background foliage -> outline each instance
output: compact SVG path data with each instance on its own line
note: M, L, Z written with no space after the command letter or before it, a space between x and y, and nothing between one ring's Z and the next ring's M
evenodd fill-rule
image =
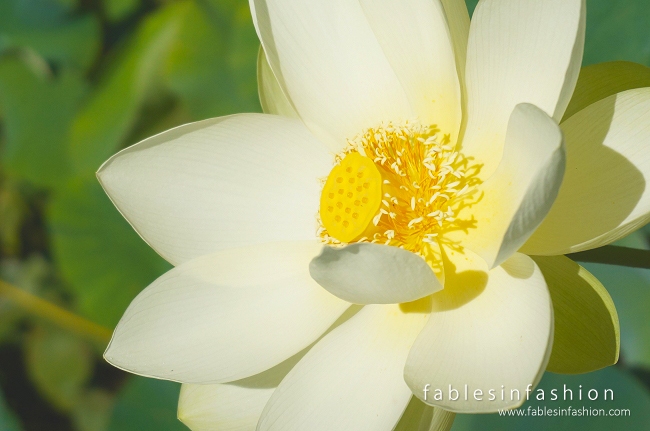
M100 356L107 340L57 325L28 298L42 298L106 328L114 327L127 305L142 288L169 268L129 227L100 189L93 172L112 153L143 138L179 124L237 112L259 112L255 66L258 44L246 0L0 0L0 278L17 286L29 294L25 304L0 294L0 430L157 431L186 429L174 418L179 385L127 375L107 365ZM507 420L492 416L468 416L458 419L453 429L612 429L647 429L650 422L650 324L646 313L650 308L650 271L593 265L588 268L603 281L614 299L621 319L622 357L619 365L590 375L570 377L547 374L542 385L556 386L566 382L579 385L616 388L634 415L627 421L573 421L569 426L547 420ZM588 20L585 65L609 60L630 60L650 66L650 13L646 0L588 0ZM625 239L623 244L640 248L649 247L647 228ZM467 0L472 10L477 0Z

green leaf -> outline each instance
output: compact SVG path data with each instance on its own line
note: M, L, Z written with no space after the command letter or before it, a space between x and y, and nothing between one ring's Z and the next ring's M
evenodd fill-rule
M572 376L549 373L545 374L538 388L543 389L545 394L545 402L534 399L537 389L533 391L530 401L526 402L519 411L525 412L529 406L533 409L541 408L554 409L571 407L574 411L586 408L589 412L593 409L603 409L606 414L611 409L630 409L631 416L565 416L537 416L503 417L498 414L482 415L457 415L453 431L471 431L475 430L488 431L606 431L616 430L637 431L647 430L647 425L650 421L650 394L631 375L616 367L611 367L592 373ZM597 389L599 399L594 401L587 400L587 394L590 389ZM572 391L573 400L563 400L564 384ZM614 392L614 400L603 401L604 392L607 388ZM558 400L551 401L551 389L556 389ZM577 399L582 384L582 400Z
M94 92L89 102L80 113L75 122L72 131L70 150L76 171L81 174L87 174L95 171L105 160L122 146L132 129L148 93L154 90L159 79L161 66L178 32L181 23L190 3L182 2L168 5L145 19L127 45L109 69Z
M585 269L565 256L532 256L539 266L547 282L552 299L554 311L555 326L552 355L546 370L558 373L574 374L590 372L616 363L619 355L620 337L619 321L613 301L601 283Z
M4 398L0 391L0 430L5 431L19 431L22 429L19 425L15 417L8 409L5 403Z
M647 0L587 0L587 21L585 49L583 61L583 65L587 65L618 60L635 62L650 66L650 45L648 41L650 37L650 8L648 8ZM471 16L479 0L465 0Z
M100 389L91 389L84 393L75 405L71 415L74 423L76 431L102 431L107 429L112 413L114 398L112 394Z
M67 155L67 145L71 123L86 87L81 77L65 69L55 78L39 75L20 60L13 58L8 58L0 62L0 105L4 113L4 122L6 141L4 152L4 165L11 174L38 184L50 186L57 184L69 173L70 167Z
M68 332L64 332L58 329L41 326L35 328L26 340L26 363L29 376L38 389L53 405L62 410L67 411L71 409L82 395L84 388L92 373L92 354L88 345Z
M35 295L42 295L48 280L51 280L53 267L41 256L34 255L24 260L5 258L0 261L0 279L16 286L20 286L20 289ZM21 332L17 331L21 322L25 317L25 310L13 302L0 295L0 344L7 340L18 339Z
M140 5L140 0L103 0L103 7L107 17L111 21L120 21L126 18L134 12L135 12Z
M62 1L58 4L51 1L14 1L0 1L0 46L0 50L27 48L35 51L48 60L67 66L72 66L86 71L93 64L100 47L101 38L99 20L94 15L88 15L72 18L68 16L69 10L73 5L65 5Z
M244 2L200 2L202 7L195 6L189 8L177 41L174 45L165 67L167 84L173 92L179 96L192 117L197 120L240 112L261 112L257 95L256 68L257 51L259 44L248 8L248 4Z
M119 394L108 431L180 431L189 429L176 419L176 413L180 384L172 382L133 376Z
M639 64L621 61L610 62L587 66L581 69L577 84L571 100L563 119L566 119L593 103L620 92L637 88L650 87L650 68Z
M615 60L624 60L644 64L650 66L650 45L648 41L650 37L650 9L646 0L587 0L587 19L586 42L583 64L587 65Z
M131 300L152 281L171 267L151 249L128 224L114 207L94 177L83 179L75 179L59 190L53 200L49 213L49 220L55 257L76 298L76 308L79 313L99 324L114 327Z
M9 256L18 255L22 247L21 240L21 229L24 218L28 212L28 207L21 192L16 181L8 179L4 181L0 181L0 253Z
M477 4L478 4L479 0L465 0L471 17L475 9Z

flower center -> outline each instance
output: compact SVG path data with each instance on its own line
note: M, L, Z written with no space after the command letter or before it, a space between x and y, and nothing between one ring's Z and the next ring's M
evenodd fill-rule
M332 170L326 181L321 197L321 221L327 227L329 234L342 242L349 242L359 237L365 230L375 215L380 209L382 197L382 176L375 164L370 158L362 156L357 152L350 152Z
M324 183L320 203L320 223L319 236L325 243L333 245L354 242L371 242L400 247L422 255L426 254L427 245L442 241L445 232L454 229L467 229L474 221L456 219L462 206L470 205L480 180L477 176L478 170L450 143L448 135L440 136L440 131L435 126L423 126L416 122L407 122L399 126L392 123L368 130L348 142L348 146L335 158L336 164Z

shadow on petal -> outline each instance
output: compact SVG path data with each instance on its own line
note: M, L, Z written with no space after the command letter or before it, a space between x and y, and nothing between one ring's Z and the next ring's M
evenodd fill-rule
M476 265L477 269L459 270L457 265L453 263L447 254L443 252L443 259L445 270L445 285L443 290L433 295L432 311L442 311L456 309L469 302L481 294L484 290L487 284L488 278L488 274L486 270L482 268L485 264L480 258L476 257L482 265Z
M641 162L643 147L635 143L646 135L643 129L648 117L636 106L642 102L634 100L633 95L622 93L600 101L575 114L561 125L565 137L567 156L565 176L557 198L545 220L522 248L521 252L531 255L555 255L594 247L574 247L607 233L630 221L646 190L646 181L643 174L635 165L634 155L639 154Z

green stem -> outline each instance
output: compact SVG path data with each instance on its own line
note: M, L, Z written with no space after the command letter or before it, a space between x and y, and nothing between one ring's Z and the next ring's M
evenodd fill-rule
M105 346L111 339L111 330L79 316L43 299L5 282L0 279L0 297L4 297L11 301L20 307L25 311L35 316L51 322L62 328L78 334L84 337L100 343Z
M579 262L596 263L650 269L650 250L646 250L610 245L595 249L576 253L568 254L567 257Z

